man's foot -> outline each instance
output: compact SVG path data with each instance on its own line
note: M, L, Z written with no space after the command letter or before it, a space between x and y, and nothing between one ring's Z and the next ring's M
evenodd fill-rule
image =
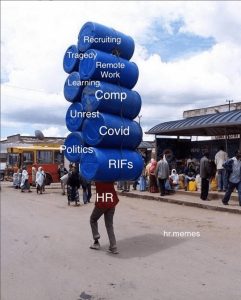
M226 202L222 200L223 205L229 205L228 202Z
M27 192L31 193L33 191L30 190Z
M118 250L116 249L118 248L112 248L114 249L110 248L106 251L109 253L114 254L119 254Z
M97 242L95 241L90 247L90 249L99 250L100 249L100 245L98 241Z

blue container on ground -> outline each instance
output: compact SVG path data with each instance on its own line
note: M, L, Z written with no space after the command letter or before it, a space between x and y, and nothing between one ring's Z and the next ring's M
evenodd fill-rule
M76 162L74 163L80 162L82 153L82 149L84 146L83 138L81 133L79 132L73 132L69 134L65 140L64 145L66 147L64 151L64 154L67 159L71 162Z
M67 101L72 102L79 101L80 103L81 99L81 95L84 88L84 84L82 80L81 82L80 76L78 72L72 72L67 78L64 85L64 95Z
M83 90L81 100L84 110L90 112L97 111L104 112L117 115L122 116L129 119L135 119L138 115L140 111L142 102L139 94L135 91L130 90L123 87L104 82L100 82L100 87L86 86Z
M82 27L79 33L78 40L78 47L79 51L84 52L90 49L97 49L106 52L111 53L115 53L119 56L128 60L132 57L135 47L134 41L131 37L113 29L100 24L91 22L86 22Z
M110 181L129 180L135 180L140 177L144 165L142 156L136 151L128 150L109 149L97 148L93 148L93 153L82 154L81 159L80 167L82 176L88 180L101 181L106 182Z
M84 118L83 114L84 110L82 104L78 102L74 102L76 103L71 104L66 113L66 125L69 131L73 132L76 131L80 131Z
M87 55L93 56L96 58L85 58L80 61L79 67L80 79L83 80L96 80L108 82L122 86L131 89L134 87L137 82L139 74L138 68L136 64L127 60L117 57L114 55L97 50L90 49L86 51Z
M82 127L83 138L85 143L91 146L98 147L118 148L133 149L137 148L141 142L142 138L142 130L139 124L135 121L104 113L99 113L99 117L84 120Z
M78 71L79 65L79 60L78 56L79 52L77 47L76 45L72 45L66 50L63 61L63 65L64 71L70 74L71 73L75 71Z

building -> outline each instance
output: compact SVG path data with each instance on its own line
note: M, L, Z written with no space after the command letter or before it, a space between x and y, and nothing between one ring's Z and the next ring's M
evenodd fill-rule
M241 103L235 103L231 105L224 105L183 112L183 116L187 116L184 119L157 124L146 133L155 135L156 149L156 154L157 158L164 153L169 161L176 161L181 165L185 159L191 156L199 160L202 156L204 152L209 151L212 160L221 145L225 147L229 157L232 157L237 149L241 149ZM213 137L213 139L206 140L192 141L191 137L193 136L208 137ZM232 135L232 139L228 137Z

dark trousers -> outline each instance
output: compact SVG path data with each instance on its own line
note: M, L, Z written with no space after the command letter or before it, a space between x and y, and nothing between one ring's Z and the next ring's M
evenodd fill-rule
M206 200L208 196L209 188L209 179L205 178L202 178L201 181L201 193L200 197L202 200Z
M100 238L100 235L98 231L98 221L100 217L104 214L105 225L109 239L110 245L110 249L114 249L117 247L116 244L116 240L114 232L113 223L113 219L115 211L115 208L109 208L103 209L105 208L99 208L95 206L95 207L90 217L90 223L94 240L96 240Z
M162 196L166 195L165 194L165 185L166 179L164 179L158 178L159 184L161 195Z
M228 184L228 188L224 196L223 201L224 203L228 203L228 202L230 199L230 197L235 188L238 190L239 200L239 204L241 207L241 181L237 183L235 183L229 182Z
M92 195L91 190L91 183L89 183L85 186L82 186L83 192L83 200L84 204L88 203L88 201L89 203Z

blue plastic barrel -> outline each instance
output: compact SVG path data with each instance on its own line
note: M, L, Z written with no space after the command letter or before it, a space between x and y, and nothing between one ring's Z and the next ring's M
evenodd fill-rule
M73 132L69 134L65 140L64 145L65 146L64 153L65 157L71 162L80 162L81 157L83 150L84 144L82 134L79 132Z
M100 24L91 22L86 22L82 27L79 34L78 39L78 48L80 52L84 52L90 49L97 49L106 52L110 53L114 53L119 56L128 60L132 57L135 47L134 41L131 37L124 34L111 28L104 26Z
M68 100L70 102L81 101L81 96L84 86L84 84L82 80L81 82L80 76L78 72L72 72L67 78L64 85L64 95L67 101Z
M84 110L90 112L97 111L104 112L117 115L122 116L129 119L135 119L138 115L140 111L142 102L139 94L135 91L130 90L123 87L104 82L101 82L99 87L90 86L86 86L83 90L81 100Z
M89 56L80 61L79 67L80 79L83 80L90 80L88 79L103 81L112 83L131 89L134 87L138 79L139 73L138 68L136 64L127 60L117 57L114 55L97 50L90 49L85 52L86 56Z
M83 138L85 143L91 146L98 147L118 148L135 149L141 143L142 137L142 130L140 126L137 122L129 120L130 119L123 118L109 114L103 113L99 113L98 117L84 120L82 127Z
M72 45L66 50L63 61L63 65L64 71L70 74L71 73L75 71L78 71L79 65L79 60L78 56L79 52L77 47L76 45Z
M80 131L85 115L82 104L78 102L74 102L76 103L71 104L66 113L66 125L69 131L73 132L76 131Z
M135 180L140 177L143 169L143 159L140 154L136 151L128 150L106 149L98 148L93 148L93 153L89 153L81 155L81 161L80 165L81 173L87 180L102 181L108 181L131 180Z

